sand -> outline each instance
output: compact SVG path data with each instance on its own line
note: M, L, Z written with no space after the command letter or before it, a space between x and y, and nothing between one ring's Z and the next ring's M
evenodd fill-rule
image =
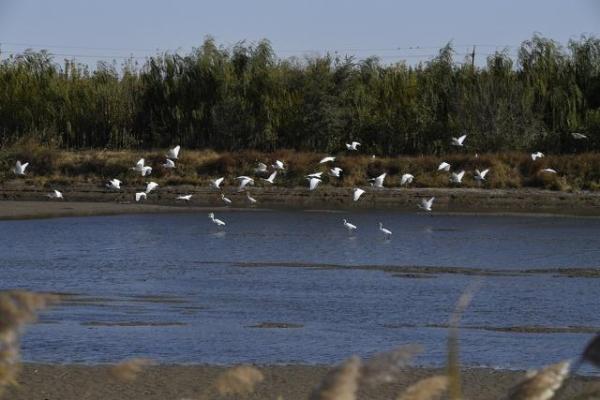
M213 387L215 379L226 367L217 366L192 366L162 365L149 367L132 383L123 383L115 379L109 372L109 366L53 365L26 364L19 380L19 386L8 391L4 398L14 400L143 400L220 399ZM323 366L290 365L292 366L259 366L266 379L257 386L255 393L243 398L252 399L277 399L279 395L285 400L307 399L310 392L320 381L330 368ZM523 376L524 372L494 370L490 369L468 369L462 372L466 397L471 400L502 398L510 387ZM443 373L443 370L413 368L403 372L394 383L379 384L375 387L361 386L359 398L373 400L393 399L408 385L428 376ZM570 381L562 398L567 398L574 393L598 388L598 380L579 377Z

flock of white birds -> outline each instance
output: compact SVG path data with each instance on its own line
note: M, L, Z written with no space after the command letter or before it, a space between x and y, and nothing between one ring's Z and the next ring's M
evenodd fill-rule
M276 160L271 166L271 172L265 163L259 162L255 170L256 175L269 176L260 178L263 182L273 185L278 174L286 170L286 166L282 160ZM252 205L258 202L247 190L247 186L254 185L255 179L248 176L239 176L234 179L239 182L238 192L245 192L248 203ZM450 172L449 181L457 185L461 184L466 171L451 171L452 165L444 161L438 165L438 171ZM167 169L175 169L176 165L174 160L178 159L181 147L178 145L168 150L165 162L162 166ZM323 180L323 172L316 172L306 175L309 191L315 191ZM151 181L146 184L145 191L135 193L135 201L139 202L146 199L148 195L160 186L155 182ZM222 192L223 176L210 181L210 185L213 189L221 191L221 199L226 206L234 203ZM131 169L145 177L152 173L152 167L147 165L142 157ZM16 176L24 176L29 163L17 160L12 171ZM376 188L384 188L384 181L388 173L384 173L369 180L371 187ZM428 199L422 199L417 207L431 213L435 196ZM480 183L486 180L489 169L481 170L475 169L473 176L476 181ZM122 182L114 177L105 185L109 190L120 191ZM459 137L451 139L451 145L462 148L468 135L464 134ZM400 186L407 186L412 183L415 177L409 173L404 173L401 178ZM352 201L357 202L366 191L358 187L351 190ZM340 178L343 171L340 167L332 166L329 170L328 175L333 178ZM218 218L211 212L208 218L217 226L222 227L227 224ZM57 189L46 195L51 199L64 199L63 194ZM392 235L392 231L386 228L379 221L379 229L388 240ZM356 141L346 144L346 150L351 151L357 151L361 144ZM357 226L344 219L342 224L350 232L357 230ZM327 156L320 160L319 164L335 163L336 156ZM193 194L177 195L176 200L190 201ZM581 133L573 132L572 137L577 140L587 139L587 136ZM531 153L531 159L535 161L544 157L542 152ZM540 169L541 172L556 174L557 170L550 168Z

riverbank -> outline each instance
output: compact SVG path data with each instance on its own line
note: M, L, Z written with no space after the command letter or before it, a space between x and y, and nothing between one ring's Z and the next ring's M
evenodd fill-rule
M5 394L5 399L18 400L45 399L50 400L124 400L153 400L208 399L219 398L213 387L215 380L226 368L221 366L189 365L161 365L148 367L133 382L125 383L115 379L111 374L108 366L56 365L26 364L18 380L19 386L11 389ZM264 381L257 385L254 393L245 397L247 399L275 399L294 400L307 399L311 391L324 377L331 367L321 366L292 365L288 366L258 366L264 377ZM465 397L471 400L486 400L504 397L510 388L524 376L524 372L475 368L463 370L462 374ZM407 386L423 378L445 373L440 369L411 368L399 374L396 382L380 384L370 387L362 384L359 393L359 399L379 400L396 398ZM570 380L563 394L563 398L568 398L577 393L597 388L597 381L588 377L578 377Z
M226 207L218 191L194 186L170 186L162 187L148 195L148 199L137 204L134 199L135 192L144 188L133 188L114 193L98 186L81 184L73 187L58 188L64 195L64 201L47 198L48 189L36 186L19 185L15 187L0 186L0 219L15 219L148 213L191 212L205 212L210 210L267 209L336 210L363 210L376 209L409 212L422 212L418 208L421 199L435 197L433 208L434 213L527 214L540 215L600 216L600 193L592 192L567 193L533 189L467 189L463 188L425 189L370 189L356 202L352 201L351 188L322 187L312 192L302 187L295 188L263 187L251 188L250 193L258 202L251 205L244 192L240 193L234 190L224 192L233 203ZM189 202L175 199L180 194L193 194Z

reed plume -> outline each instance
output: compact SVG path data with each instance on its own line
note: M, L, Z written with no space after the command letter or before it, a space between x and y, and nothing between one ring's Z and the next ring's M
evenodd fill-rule
M407 388L397 399L400 400L433 400L438 398L448 389L448 377L440 375L426 378L421 380Z
M523 381L516 386L509 394L508 399L513 400L547 400L552 399L569 374L570 361L566 360L549 366L541 370L528 373Z
M254 390L256 385L264 380L264 375L256 368L251 366L243 365L228 369L218 377L215 383L215 387L220 395L242 395L252 393Z
M418 345L404 345L390 351L379 353L375 355L363 363L361 370L361 381L366 384L373 385L392 382L402 373L412 360L414 356L422 351L422 347Z
M309 399L312 400L355 400L358 387L358 381L361 371L361 362L359 358L355 356L349 359L328 373L318 387L314 390Z
M143 358L134 358L129 360L124 361L112 367L109 371L112 377L123 382L131 382L135 380L145 367L156 364L155 362L149 359Z

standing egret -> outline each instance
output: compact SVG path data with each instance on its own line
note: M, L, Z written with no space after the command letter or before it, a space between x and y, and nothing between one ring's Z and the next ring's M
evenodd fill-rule
M212 180L211 179L210 186L215 189L220 190L220 186L222 183L224 179L223 177L219 178L216 179Z
M223 226L227 225L226 224L225 222L219 219L215 218L214 213L212 213L212 212L208 214L209 219L215 224L220 227Z
M307 178L309 182L309 189L310 191L314 191L322 181L321 180L321 179L313 177L314 178Z
M53 190L53 192L46 195L51 199L59 199L64 200L63 194L61 192L57 190Z
M164 167L162 168L169 169L174 169L176 167L174 161L170 159L166 159L165 163L161 165Z
M145 192L139 192L135 193L135 200L136 202L140 202L142 199L145 200L147 199L147 193Z
M392 235L392 231L388 229L384 228L382 222L379 222L379 230L383 233L385 238L388 239L390 239Z
M340 178L341 174L343 170L339 167L335 167L331 169L330 168L329 175L333 177Z
M365 192L363 189L359 188L354 188L353 191L353 201L355 202L359 200L360 198Z
M28 162L26 163L20 164L22 163L18 160L17 160L13 169L12 167L12 172L16 175L20 176L24 176L26 172L25 171L29 164Z
M238 192L244 191L246 186L249 185L254 185L254 179L250 177L246 176L238 176L240 177L236 177L235 179L240 181L240 184L238 188Z
M319 161L320 164L327 163L327 162L331 162L335 161L336 157L332 156L329 156L325 157Z
M432 197L428 199L421 199L421 201L419 205L418 206L419 208L424 210L425 211L431 212L432 210L432 206L435 199L435 197Z
M450 170L451 165L450 164L446 162L441 162L438 167L438 171L442 171L449 172Z
M467 136L466 134L463 135L457 138L452 137L452 141L451 143L452 145L462 147L463 145L463 143Z
M178 145L173 148L168 150L167 154L166 155L167 158L176 160L178 159L178 155L180 151L180 145Z
M273 184L278 172L276 171L275 171L267 178L260 178L263 180L268 183Z
M105 186L112 190L120 190L121 188L120 186L122 182L118 179L111 179Z
M145 193L148 194L152 191L156 189L159 185L155 182L152 182L152 181L148 183L147 184L146 188Z
M354 141L350 144L347 143L346 146L347 150L353 151L357 151L358 150L357 147L362 145L359 142L355 141Z
M343 219L343 224L348 231L349 232L353 232L351 231L357 230L357 226L349 222L345 219Z
M532 153L531 155L531 159L534 161L539 158L543 158L544 156L545 155L541 152L539 151L535 153Z
M192 194L189 194L185 195L180 195L176 197L176 200L183 200L187 202L189 202L191 199L193 195Z
M222 193L221 194L221 198L223 202L227 205L233 204L231 203L233 202Z
M463 169L462 171L458 172L459 173L453 172L451 175L449 179L451 183L455 183L458 184L462 183L462 180L464 176L465 172Z
M379 188L383 188L384 181L387 175L387 173L384 173L379 176L375 178L368 180L372 182L371 185L372 187Z
M406 173L402 175L400 184L403 185L407 185L413 182L414 178L414 177L412 174Z
M476 168L474 178L479 182L485 181L485 178L489 171L489 169L486 169L482 171L480 171L477 169Z
M257 200L251 196L249 192L246 192L246 195L248 200L250 204L256 204L257 202Z

